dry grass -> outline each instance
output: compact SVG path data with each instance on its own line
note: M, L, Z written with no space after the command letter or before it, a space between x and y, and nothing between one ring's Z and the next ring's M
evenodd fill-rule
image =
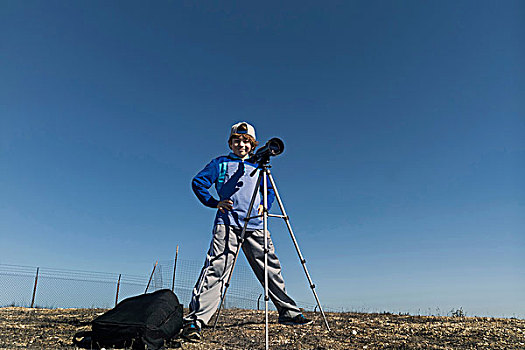
M349 349L525 349L525 320L471 317L447 317L354 313L327 313L332 332L327 331L320 314L307 313L316 322L312 325L299 327L284 326L277 324L277 316L273 311L270 315L270 349L324 349L328 350ZM0 308L0 349L75 349L71 344L72 335L77 331L89 329L89 321L106 310L99 309L32 309L16 307ZM223 310L219 327L214 331L207 327L203 331L204 340L199 343L182 343L182 348L194 350L215 349L264 349L264 312L251 310ZM174 341L169 344L170 348L175 348L178 344Z

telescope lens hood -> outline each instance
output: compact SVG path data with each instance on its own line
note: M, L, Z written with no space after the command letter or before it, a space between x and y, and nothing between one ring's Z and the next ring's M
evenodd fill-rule
M284 144L282 140L278 138L273 138L269 140L266 145L268 148L272 156L275 156L281 154L284 150Z

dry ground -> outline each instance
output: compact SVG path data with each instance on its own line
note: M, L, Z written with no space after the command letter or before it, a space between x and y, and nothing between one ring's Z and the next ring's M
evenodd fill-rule
M315 319L315 324L302 327L291 327L277 324L277 314L270 313L270 349L314 349L318 350L361 349L525 349L525 320L492 318L415 316L386 314L344 313L327 313L332 332L327 331L320 314L307 313L307 316ZM89 321L106 310L98 309L33 309L14 307L0 308L0 349L76 349L71 344L72 335L77 331L90 329ZM182 343L182 348L190 350L217 349L264 349L264 312L251 310L224 310L221 315L220 328L214 331L210 327L203 330L204 341L198 343ZM175 348L179 344L172 342L169 348Z

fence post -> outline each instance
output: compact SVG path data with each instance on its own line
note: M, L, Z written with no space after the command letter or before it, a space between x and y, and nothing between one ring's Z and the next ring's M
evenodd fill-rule
M157 260L154 266L150 277L146 288L144 294L146 294L149 287L155 271L156 267L158 263L158 260Z
M121 274L119 274L117 286L116 292L115 307L118 303L119 291L121 278Z
M176 249L176 253L174 263L173 275L172 284L172 289L171 287L172 293L174 290L175 280L176 264L177 266L178 253L179 247L177 244Z
M35 279L33 293L32 297L31 308L35 307L34 306L34 303L36 294L37 286L39 271L39 267L37 267L37 269Z

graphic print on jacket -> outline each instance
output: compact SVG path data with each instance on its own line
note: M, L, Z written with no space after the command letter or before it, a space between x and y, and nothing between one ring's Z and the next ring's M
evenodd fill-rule
M233 201L233 210L223 213L218 210L215 220L215 224L224 224L242 228L246 217L252 217L257 215L257 208L262 202L262 181L254 203L254 207L251 214L247 215L248 208L258 179L258 172L255 172L253 176L250 176L257 166L247 161L243 161L232 153L228 156L222 156L213 160L200 172L195 176L192 183L192 187L199 200L205 205L209 207L216 208L218 202L227 199ZM262 218L254 218L249 220L248 229L262 229ZM270 207L275 197L273 190L269 183L268 196L268 206ZM212 197L208 190L214 184L220 200L218 200Z

